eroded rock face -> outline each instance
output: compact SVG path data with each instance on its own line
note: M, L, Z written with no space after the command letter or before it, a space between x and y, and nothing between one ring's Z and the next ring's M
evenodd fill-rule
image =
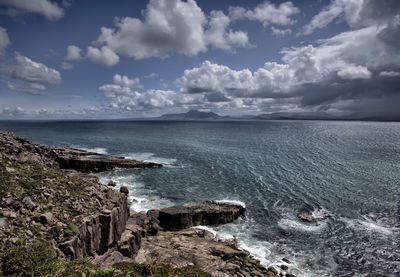
M165 230L180 230L199 225L211 225L228 223L232 222L245 213L245 208L241 205L217 203L208 201L198 204L189 203L182 206L176 206L164 208L159 211L158 219L161 227Z
M125 230L127 220L129 216L129 209L126 202L122 206L113 208L112 210L105 213L85 218L79 229L79 232L71 239L59 245L60 250L70 259L75 259L93 255L96 254L104 254L108 249L117 244Z

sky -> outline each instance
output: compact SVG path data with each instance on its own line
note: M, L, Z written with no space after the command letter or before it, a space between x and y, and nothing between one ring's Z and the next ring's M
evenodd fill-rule
M80 0L0 0L0 119L108 119L154 117L164 114L185 112L191 109L215 112L222 115L288 114L295 116L306 116L358 119L400 119L400 0L251 1L167 0Z

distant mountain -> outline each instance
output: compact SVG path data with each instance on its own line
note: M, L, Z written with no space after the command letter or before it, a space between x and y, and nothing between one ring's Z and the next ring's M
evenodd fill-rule
M215 113L211 112L205 112L194 110L189 110L189 111L185 113L173 114L166 114L159 117L156 119L165 120L218 120L229 119L232 117L226 116L221 116Z
M295 113L279 112L277 113L265 114L261 114L254 116L253 116L249 119L258 120L326 120L333 119L332 115L326 114L318 114L318 115L314 113Z

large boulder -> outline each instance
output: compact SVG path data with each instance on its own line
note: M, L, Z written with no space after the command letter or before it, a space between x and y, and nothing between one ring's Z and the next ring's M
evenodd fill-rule
M237 204L221 203L207 201L197 204L191 203L185 204L182 206L174 206L161 209L158 215L159 225L165 230L180 230L200 225L211 225L229 223L235 220L245 212L245 207Z

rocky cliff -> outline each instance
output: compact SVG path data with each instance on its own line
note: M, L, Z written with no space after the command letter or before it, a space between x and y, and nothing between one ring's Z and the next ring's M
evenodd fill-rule
M156 269L180 272L177 276L278 276L278 269L271 267L267 269L256 260L252 259L247 252L239 249L235 241L227 242L218 241L211 233L204 230L186 229L198 225L212 225L232 222L245 213L245 208L239 205L235 205L211 202L193 203L140 213L130 211L125 193L120 193L99 183L98 179L85 173L107 170L117 167L158 167L162 165L101 156L96 154L75 149L43 146L17 137L10 133L0 132L0 251L8 254L1 255L3 274L19 272L21 266L13 265L11 261L16 261L7 256L14 247L23 247L24 253L39 241L47 241L55 250L59 259L70 260L84 258L100 268L112 267L119 272L128 272L127 268L137 267L122 263L143 262L150 259L156 264L165 264L169 266ZM153 276L150 269L149 274L141 273L133 276ZM281 276L285 275L287 267L280 271ZM68 272L70 266L65 266L64 270ZM45 261L50 259L47 255Z

